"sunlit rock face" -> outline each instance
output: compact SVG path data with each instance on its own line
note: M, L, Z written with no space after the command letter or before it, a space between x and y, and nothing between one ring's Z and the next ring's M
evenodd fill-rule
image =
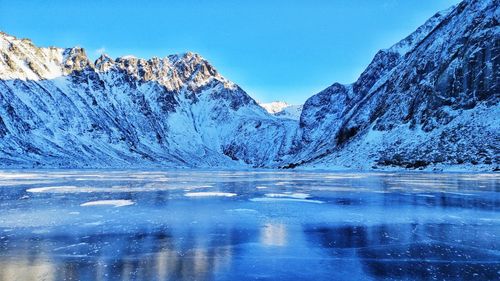
M424 167L430 164L462 164L499 167L498 146L500 124L499 119L500 75L499 71L500 37L498 1L491 0L473 1L467 0L448 10L438 13L405 39L388 49L380 51L355 83L348 85L335 84L307 100L300 120L301 142L295 164L310 163L329 166L333 165L357 167L385 166Z
M297 126L291 119L283 121L270 115L239 87L221 76L211 64L199 55L190 53L146 60L129 56L113 59L103 54L94 62L90 61L82 48L38 48L28 39L21 39L2 33L0 39L0 151L1 166L120 167L152 165L171 166L267 166L279 161L288 149L286 143L295 133Z

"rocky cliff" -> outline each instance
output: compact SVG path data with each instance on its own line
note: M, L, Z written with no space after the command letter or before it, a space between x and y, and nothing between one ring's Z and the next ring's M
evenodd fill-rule
M371 63L355 83L347 85L335 84L308 99L304 106L300 121L300 139L295 160L290 166L345 166L355 168L385 167L389 166L415 168L440 165L479 165L487 169L499 166L500 88L499 56L500 52L499 2L495 0L466 0L446 11L438 13L408 37L388 49L379 51Z
M20 39L0 33L0 158L3 166L22 167L40 166L51 167L130 167L149 165L166 166L268 166L281 161L281 156L287 154L287 142L291 142L297 128L296 122L281 120L269 114L239 87L223 77L207 61L197 54L190 53L146 60L133 57L111 58L104 54L92 63L82 48L39 48L26 39Z

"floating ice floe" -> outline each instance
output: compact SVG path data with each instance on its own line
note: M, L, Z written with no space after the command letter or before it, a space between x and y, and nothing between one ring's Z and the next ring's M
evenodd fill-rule
M287 185L288 184L292 184L289 182L277 182L273 185L280 186Z
M76 186L48 186L50 187L46 187L32 188L28 189L25 191L32 193L38 193L56 191L63 192L67 191L71 191L77 188Z
M226 212L230 212L245 213L258 213L258 211L253 209L239 208L235 208L237 209L230 209L226 210Z
M162 184L148 184L138 187L124 186L120 185L116 185L108 187L84 186L51 186L32 188L26 190L27 192L32 193L92 193L96 192L101 193L118 193L141 192L148 192L170 190L179 188L176 186L170 186ZM197 185L195 186L191 186L185 191L189 191L195 189L213 187L209 185Z
M319 200L299 199L294 198L274 197L262 197L260 198L254 198L250 199L250 201L257 202L297 202L311 203L322 204L325 202Z
M135 204L133 201L129 200L100 200L96 201L92 201L81 204L80 206L85 206L83 207L90 206L108 206L121 207Z
M220 192L189 192L184 194L187 197L232 197L238 195L234 193Z
M264 195L267 197L276 198L287 198L302 199L306 199L310 197L310 195L305 193L269 193Z

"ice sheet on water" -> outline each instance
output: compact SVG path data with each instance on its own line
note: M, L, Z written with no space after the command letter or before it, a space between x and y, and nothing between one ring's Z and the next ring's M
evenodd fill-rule
M498 218L499 191L499 175L417 173L409 174L381 173L342 173L298 171L141 171L55 171L0 172L0 199L2 210L0 214L0 280L17 280L2 273L36 271L36 261L45 260L53 270L63 276L77 273L76 279L108 280L105 275L97 275L107 265L105 274L131 279L141 276L152 276L147 280L188 280L197 279L244 280L270 276L286 279L343 280L370 280L374 279L395 280L426 280L438 275L441 280L459 277L467 281L476 272L482 281L497 277L500 222ZM281 277L276 275L276 268L287 268ZM18 173L22 184L14 184ZM448 253L459 253L459 257ZM430 271L419 271L421 267Z

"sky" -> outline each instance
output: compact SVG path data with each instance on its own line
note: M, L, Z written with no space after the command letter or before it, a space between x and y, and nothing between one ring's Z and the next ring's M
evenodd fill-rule
M132 55L143 58L158 57L190 51L198 53L208 60L223 76L238 84L255 99L264 102L279 100L295 104L303 103L307 98L336 82L353 83L370 62L377 51L389 47L408 35L437 12L458 3L458 0L225 0L133 1L129 0L85 1L60 0L26 1L0 0L0 30L20 38L30 38L37 46L84 47L92 60L104 52L113 57Z

